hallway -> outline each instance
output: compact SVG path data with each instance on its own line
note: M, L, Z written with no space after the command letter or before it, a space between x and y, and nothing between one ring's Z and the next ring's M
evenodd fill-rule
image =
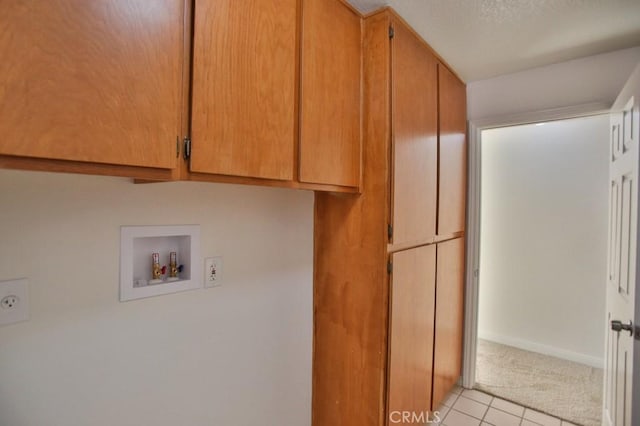
M478 343L476 379L476 387L480 390L585 426L600 426L602 416L602 394L603 370L586 365L480 339Z

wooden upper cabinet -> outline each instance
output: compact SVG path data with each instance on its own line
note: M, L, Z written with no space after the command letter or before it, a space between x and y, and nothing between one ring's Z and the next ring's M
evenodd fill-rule
M294 179L295 133L296 128L298 0L196 0L194 14L193 76L192 87L191 171L216 174L283 180Z
M2 55L0 66L0 155L160 168L176 168L176 139L181 133L180 119L182 96L183 39L185 0L129 0L107 1L65 0L3 1L0 16L0 51Z
M392 133L393 140L392 189L392 207L393 243L422 242L436 235L437 171L437 127L438 123L437 86L437 60L424 43L419 39L403 23L395 22L392 43Z
M440 171L439 182L438 234L443 235L464 231L465 227L467 154L466 145L466 87L455 75L444 66L439 65L439 113L440 127L439 150Z
M433 401L433 407L439 407L458 380L461 374L462 358L463 324L464 300L464 238L458 238L437 244L436 314L435 327Z
M361 78L362 66L361 17L340 0L303 0L301 91L300 156L299 174L301 182L357 187L360 183L361 136Z
M390 341L388 381L388 411L389 415L395 411L408 411L418 413L423 413L431 409L433 357L436 262L436 246L428 245L392 254L393 268L391 282Z

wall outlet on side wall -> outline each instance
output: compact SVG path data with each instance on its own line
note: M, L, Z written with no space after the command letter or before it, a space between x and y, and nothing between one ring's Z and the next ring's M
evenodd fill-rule
M214 257L205 258L205 272L204 283L205 287L214 287L222 285L223 261L223 256L218 256Z
M5 325L28 320L29 314L28 300L27 283L27 279L15 279L17 280L0 281L0 325Z

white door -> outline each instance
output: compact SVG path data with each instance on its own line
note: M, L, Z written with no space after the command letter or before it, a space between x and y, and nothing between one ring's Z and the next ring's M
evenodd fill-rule
M634 327L638 319L634 313L636 290L636 273L639 260L637 256L638 228L638 174L640 155L638 140L640 89L640 64L634 72L612 108L610 134L610 193L608 273L606 299L607 309L607 325L605 359L605 374L603 412L603 421L606 426L630 426L640 424L640 413L633 413L636 419L632 424L632 414L634 378L633 366L634 352ZM636 367L636 376L640 373Z

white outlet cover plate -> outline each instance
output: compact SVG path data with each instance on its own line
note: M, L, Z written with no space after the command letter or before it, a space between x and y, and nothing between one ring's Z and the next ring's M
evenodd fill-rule
M29 320L28 280L24 278L14 280L0 281L0 300L8 296L16 296L18 299L18 304L14 307L10 309L0 307L0 325L5 325Z
M205 263L204 284L206 288L216 287L222 285L223 273L223 256L216 256L214 257L205 258ZM216 271L216 275L215 280L210 280L210 271L211 267L214 267Z

